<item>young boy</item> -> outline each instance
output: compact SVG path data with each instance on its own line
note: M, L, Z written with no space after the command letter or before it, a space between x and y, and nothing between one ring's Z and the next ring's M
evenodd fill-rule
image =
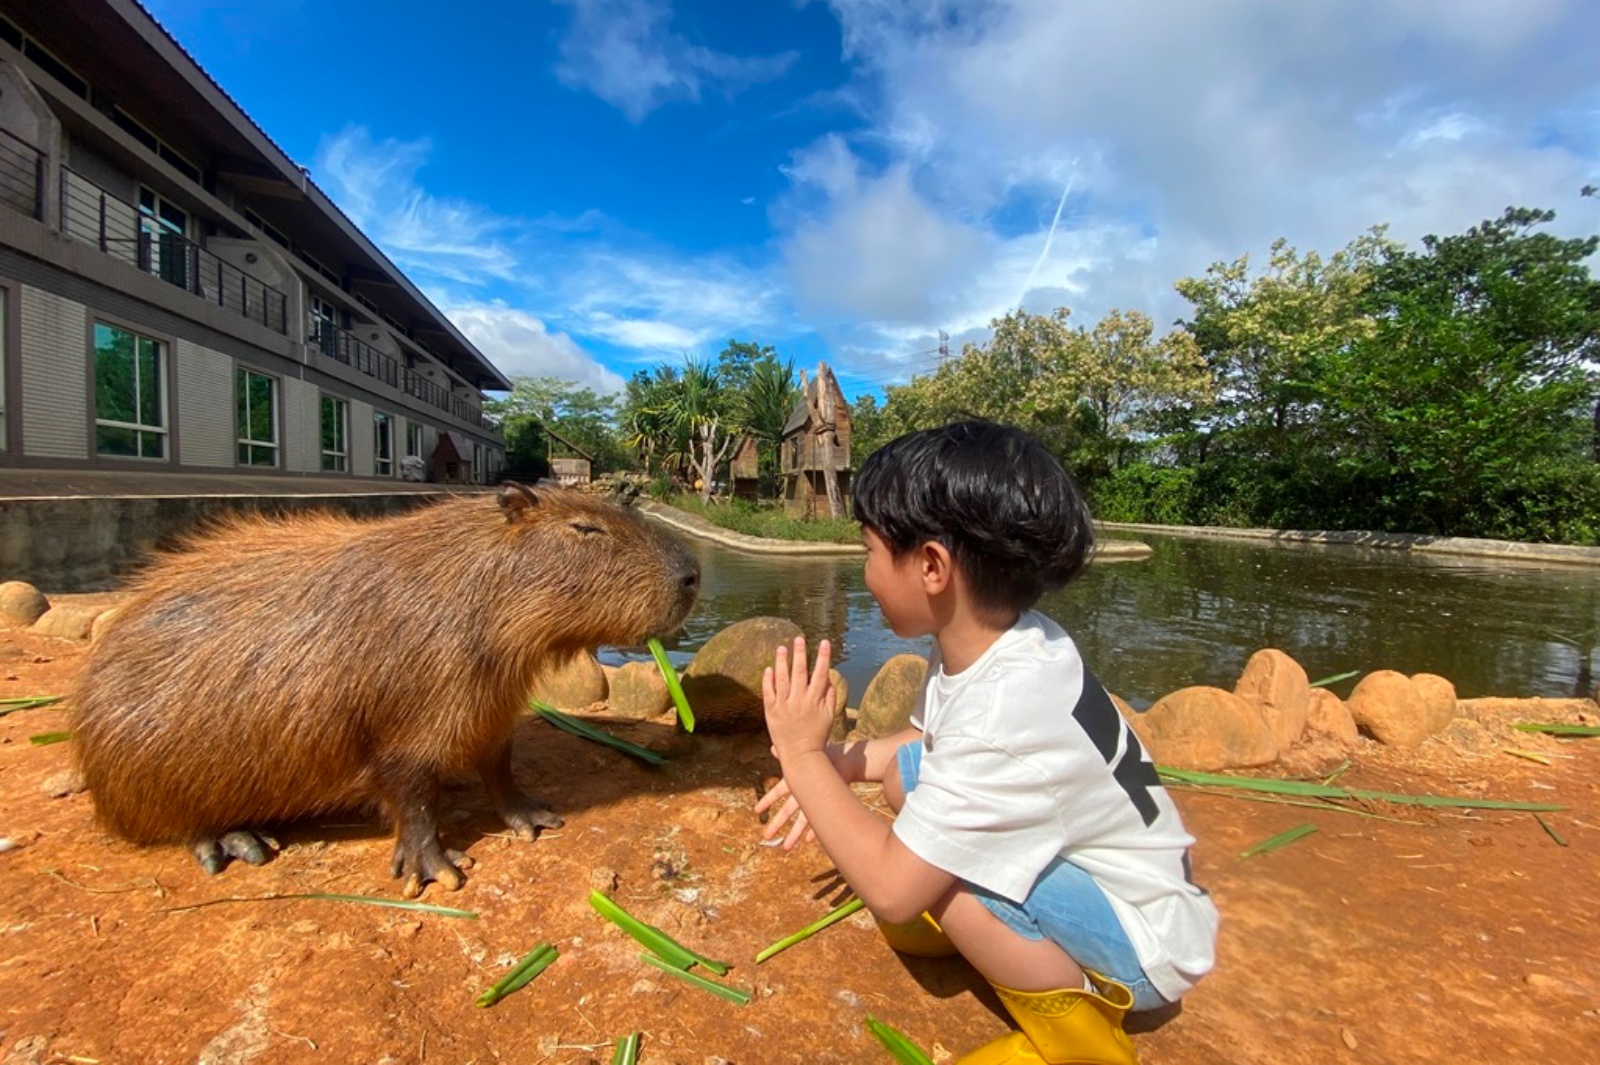
M1139 743L1059 625L1031 609L1044 592L1062 587L1083 570L1094 539L1087 508L1065 468L1036 440L1019 429L971 420L900 437L867 458L854 484L854 506L868 550L864 581L899 637L934 636L925 686L910 728L891 737L842 745L827 744L833 705L826 640L808 674L804 639L778 651L764 678L765 714L784 779L758 802L757 811L777 808L763 832L770 839L785 831L787 848L814 835L849 884L874 913L891 945L910 953L960 952L992 984L1021 1029L962 1058L960 1065L1043 1062L1136 1065L1136 1054L1121 1025L1124 1013L1174 1003L1211 967L1218 915L1205 893L1189 881L1189 834ZM856 781L879 781L897 817L892 825L861 805L848 786Z

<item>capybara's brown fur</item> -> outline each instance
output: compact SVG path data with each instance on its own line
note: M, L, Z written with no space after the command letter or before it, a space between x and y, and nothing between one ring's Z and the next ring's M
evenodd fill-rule
M569 490L505 486L497 495L464 495L400 516L365 521L334 515L232 518L155 561L133 584L132 595L96 640L76 695L75 747L99 817L112 832L136 842L180 841L212 849L212 872L224 861L213 842L231 832L366 805L378 805L396 829L395 874L407 876L407 895L432 879L456 888L463 878L439 845L435 812L440 772L475 768L482 774L498 810L520 836L560 821L515 788L510 772L510 736L538 671L583 649L636 642L678 627L698 592L698 564L680 543L630 510Z

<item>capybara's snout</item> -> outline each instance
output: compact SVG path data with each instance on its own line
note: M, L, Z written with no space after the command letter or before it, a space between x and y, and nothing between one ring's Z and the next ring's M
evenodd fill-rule
M672 539L669 555L670 578L676 589L676 600L664 625L658 630L662 633L670 632L678 628L696 603L700 589L701 568L698 559L676 539Z

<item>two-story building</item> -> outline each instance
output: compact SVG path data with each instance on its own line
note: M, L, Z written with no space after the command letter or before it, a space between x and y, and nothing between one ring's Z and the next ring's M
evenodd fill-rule
M489 484L504 465L504 438L482 409L484 391L510 389L505 378L134 0L0 1L0 466L421 479L441 442L460 460L460 479Z

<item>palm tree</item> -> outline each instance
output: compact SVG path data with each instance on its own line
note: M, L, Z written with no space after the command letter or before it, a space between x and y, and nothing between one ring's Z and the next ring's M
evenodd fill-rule
M781 363L772 355L768 354L751 365L748 381L741 397L740 412L744 430L754 436L764 454L774 455L781 444L784 425L801 395L791 358Z

